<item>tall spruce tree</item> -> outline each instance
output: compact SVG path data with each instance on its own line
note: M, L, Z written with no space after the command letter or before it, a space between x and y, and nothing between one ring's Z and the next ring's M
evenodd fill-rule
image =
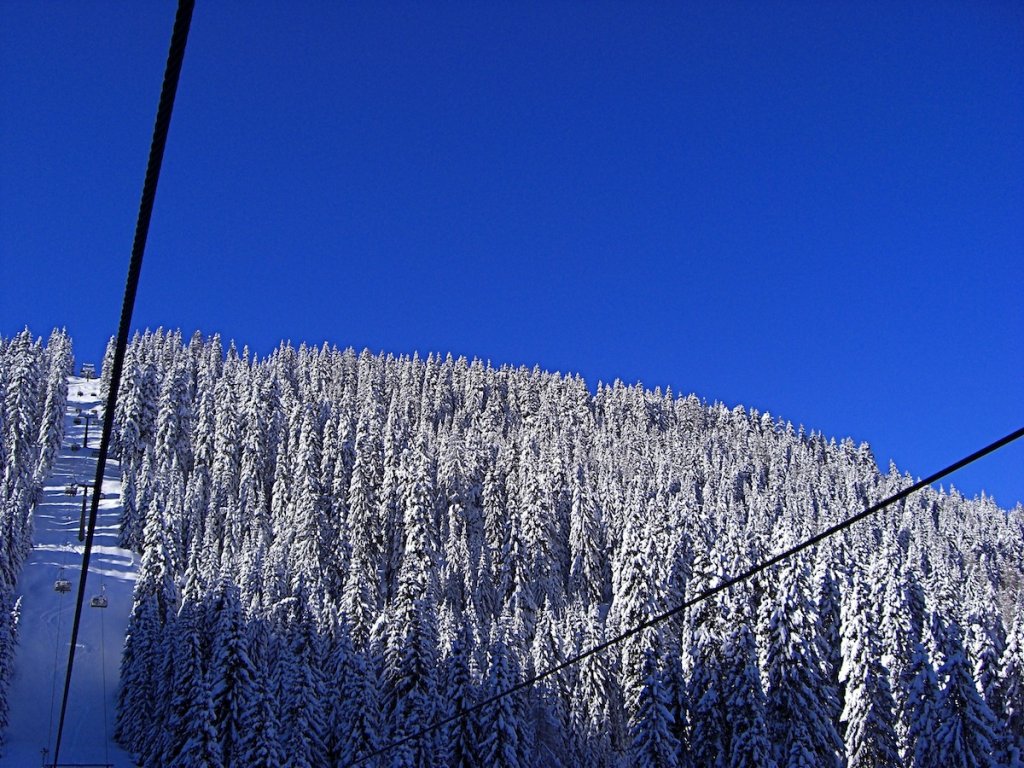
M808 575L806 565L797 559L782 567L778 594L769 627L767 662L769 731L773 742L776 762L781 767L812 765L832 768L840 763L843 746L831 717L835 694L828 683L814 638L815 614L808 597Z
M880 640L878 632L878 615L875 608L879 586L870 579L878 576L878 570L872 567L868 577L854 576L853 582L847 592L846 615L843 625L842 642L844 660L840 676L845 684L845 699L842 720L845 725L845 743L848 768L895 768L900 765L895 732L893 726L895 703L892 697L886 670L880 659Z
M990 709L978 692L964 648L962 631L954 620L945 629L946 657L938 673L943 685L937 704L936 746L945 764L959 768L993 768L999 764L997 753L999 743L995 718Z
M674 734L671 695L663 682L656 636L652 636L645 645L643 653L643 685L630 727L632 741L630 753L633 764L641 768L677 768L680 745Z

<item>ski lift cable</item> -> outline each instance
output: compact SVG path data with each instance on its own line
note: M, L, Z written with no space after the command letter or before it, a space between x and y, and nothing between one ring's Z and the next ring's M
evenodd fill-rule
M805 540L753 566L739 574L725 579L695 596L612 637L588 649L582 651L546 669L475 704L390 743L348 764L356 766L486 708L507 696L529 688L535 683L582 661L663 622L708 599L825 540L901 500L1024 436L1024 426L881 501L841 521Z
M85 595L86 583L113 421L142 263L165 148L194 7L194 0L179 0L164 75L144 182L124 294L117 341L112 367L96 470L94 488L83 553L83 558L57 735L52 762L58 764L77 641Z

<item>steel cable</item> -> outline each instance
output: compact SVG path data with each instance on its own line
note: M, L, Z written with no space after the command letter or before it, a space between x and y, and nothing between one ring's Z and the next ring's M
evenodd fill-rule
M157 187L194 7L194 0L179 0L164 76L145 177L124 294L118 335L112 367L97 464L94 488L84 547L82 565L61 709L53 760L54 765L58 764L82 611L85 597L86 583L114 416L144 252L151 220Z

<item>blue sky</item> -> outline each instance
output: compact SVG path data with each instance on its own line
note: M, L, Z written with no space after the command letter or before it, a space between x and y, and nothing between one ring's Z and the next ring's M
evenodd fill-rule
M436 351L582 374L589 382L623 380L757 408L830 435L870 442L878 460L922 476L1024 423L1024 8L1014 2L913 3L241 3L200 1L195 12L138 295L134 325L220 333L265 354L283 339L395 352ZM7 2L0 14L0 332L67 326L80 360L96 359L115 328L175 4ZM1004 507L1024 499L1024 446L1014 446L957 475L952 482L971 496L987 488Z

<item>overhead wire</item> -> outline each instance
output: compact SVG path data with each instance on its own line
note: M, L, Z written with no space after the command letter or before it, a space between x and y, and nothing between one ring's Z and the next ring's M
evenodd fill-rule
M82 567L72 631L60 716L52 763L58 764L82 613L88 572L115 410L136 296L157 187L194 7L194 0L179 0L172 33L148 160L129 265L103 423L103 428L97 463L93 494L83 553Z
M536 683L661 623L817 544L903 499L1024 436L1024 426L873 505L831 526L803 541L751 567L737 575L725 579L695 596L661 613L647 619L598 644L576 654L475 704L390 743L348 764L357 766L486 708L508 696L529 688Z

